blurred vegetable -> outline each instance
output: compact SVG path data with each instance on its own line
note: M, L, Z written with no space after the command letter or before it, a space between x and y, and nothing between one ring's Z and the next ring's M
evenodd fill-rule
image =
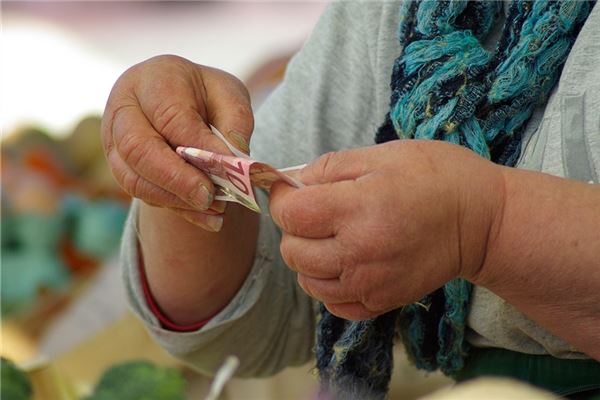
M0 382L1 382L0 389L0 399L7 400L26 400L31 399L32 393L32 387L26 375L20 370L17 367L14 363L9 360L2 358L0 362L0 369L1 373Z
M1 209L1 248L2 258L0 300L1 319L36 312L44 295L60 296L67 292L74 283L117 254L128 207L128 198L118 189L105 162L100 137L100 116L91 116L82 119L71 135L59 140L41 129L33 127L19 129L3 138L0 157L2 176L0 183Z
M56 249L58 241L64 230L63 218L59 215L19 214L3 214L2 219L2 224L8 224L7 238L2 248L1 291L1 308L3 318L30 305L35 301L39 289L50 289L59 290L65 287L69 281L69 274L63 261L59 259Z
M121 236L128 210L122 203L107 199L99 199L92 201L74 196L66 196L64 202L70 231L75 247L79 252L100 260L107 259L118 251Z
M97 385L94 392L87 400L175 400L184 399L185 380L177 370L158 366L146 361L134 361L116 365L107 370L103 375Z

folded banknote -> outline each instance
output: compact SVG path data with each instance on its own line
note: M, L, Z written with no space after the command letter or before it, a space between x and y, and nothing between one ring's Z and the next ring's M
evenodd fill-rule
M277 181L283 181L294 187L303 187L302 183L288 174L305 167L302 165L279 170L265 163L254 160L230 144L220 132L211 126L212 132L221 139L235 156L219 154L201 149L181 146L176 149L177 153L187 161L208 175L215 185L216 190L215 199L239 203L256 212L261 212L253 190L254 186L269 191L272 184Z

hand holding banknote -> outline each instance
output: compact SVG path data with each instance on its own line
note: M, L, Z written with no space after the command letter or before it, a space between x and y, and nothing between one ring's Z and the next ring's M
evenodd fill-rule
M212 123L221 130L232 147L246 153L253 128L253 116L247 91L240 81L227 73L174 56L159 56L128 69L116 82L109 98L103 119L102 138L107 159L113 174L126 192L140 200L133 209L128 232L136 232L137 246L132 251L147 279L149 292L169 323L186 327L213 315L232 299L244 281L253 263L258 233L258 214L233 204L224 212L225 202L214 200L215 188L210 178L180 157L175 151L178 146L190 146L223 155L234 155L223 141L212 133L208 124ZM124 242L131 243L133 238L126 233ZM138 267L131 265L131 271Z
M228 139L237 149L248 152L248 145L253 126L253 117L248 92L239 80L223 71L200 65L176 56L158 56L132 67L119 78L110 95L103 118L102 139L105 152L111 171L122 188L133 197L139 198L149 205L168 208L189 221L213 231L220 230L224 208L224 202L214 201L214 187L211 179L186 162L174 152L177 146L190 146L230 156L230 151L219 138L213 135L208 125L208 121L219 127Z
M267 164L252 159L244 153L236 149L215 127L211 126L213 132L230 150L235 156L230 156L211 152L206 150L182 146L177 148L177 153L190 163L209 176L216 188L215 199L222 201L232 201L243 205L256 213L261 211L255 197L253 188L260 188L268 191L274 182L281 180L294 187L298 188L304 185L288 174L301 169L304 165L279 170Z

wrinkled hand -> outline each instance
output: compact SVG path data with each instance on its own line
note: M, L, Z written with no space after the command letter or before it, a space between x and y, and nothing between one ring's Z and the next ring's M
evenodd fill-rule
M127 193L142 200L150 205L169 208L191 222L208 230L216 231L220 229L225 202L213 201L214 188L209 178L179 157L173 149L181 145L200 148L224 154L231 154L223 143L211 133L207 123L215 125L222 132L242 151L248 152L248 144L253 127L253 116L248 93L243 84L233 76L222 71L193 63L177 56L159 56L136 65L125 72L116 83L109 97L103 119L102 139L105 152L111 171L118 182Z
M500 218L503 201L503 178L499 167L461 147L443 142L411 141L394 142L360 149L326 154L302 170L300 178L307 186L298 190L278 182L270 192L270 212L275 222L282 230L281 252L287 265L298 274L298 284L312 297L323 302L333 314L351 320L368 319L404 305L413 303L455 277L461 276L471 280L475 278L484 261L488 243Z

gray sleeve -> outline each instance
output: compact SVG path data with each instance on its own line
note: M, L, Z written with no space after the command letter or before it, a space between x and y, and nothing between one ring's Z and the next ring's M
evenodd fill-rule
M302 49L289 63L283 82L258 110L255 129L251 143L251 155L280 168L306 163L327 152L373 145L375 132L383 121L389 106L390 89L389 85L393 61L401 50L395 34L399 4L395 2L371 2L343 1L330 4Z
M558 83L546 104L539 106L524 132L523 150L517 167L598 185L600 173L600 68L600 8L596 6L585 23L570 53ZM468 341L478 347L498 347L530 354L549 354L558 358L589 358L586 354L580 352L564 340L553 335L531 320L517 309L487 289L478 286L474 290L468 322L469 328Z
M558 176L590 183L600 183L600 70L597 66L600 62L600 8L595 6L582 29L568 57L559 81L548 101L537 129L533 126L524 133L524 148L518 167L547 173Z
M278 250L280 235L269 217L262 215L256 257L250 273L242 287L227 306L198 331L188 332L176 332L164 329L147 305L140 279L135 226L139 204L137 200L132 205L123 236L122 253L123 276L128 298L133 311L144 323L155 340L170 353L200 372L209 375L213 374L228 355L236 355L241 361L237 376L263 376L270 375L289 365L299 365L311 359L315 316L314 302L296 285L295 276L284 264ZM261 206L265 206L265 195L259 193Z
M391 63L396 51L383 51L379 57L379 49L387 43L394 47L396 41L393 32L388 32L389 40L379 41L379 27L382 22L382 6L396 8L385 3L341 2L329 5L318 23L312 36L288 67L284 81L257 113L252 145L252 157L280 167L304 163L328 151L373 144L373 133L385 116L389 94L388 83ZM279 251L280 234L268 215L262 215L255 261L250 274L240 290L228 305L204 327L196 332L180 333L163 329L147 307L139 279L134 225L137 206L134 202L123 240L124 277L129 299L136 314L144 321L154 338L169 352L203 373L213 374L228 354L236 354L241 360L239 376L265 376L276 372L287 366L305 363L312 355L315 325L315 304L297 285L295 275L285 265ZM378 68L388 62L382 74L374 77L373 68ZM267 212L266 197L260 193L260 207ZM396 19L395 11L390 17Z

